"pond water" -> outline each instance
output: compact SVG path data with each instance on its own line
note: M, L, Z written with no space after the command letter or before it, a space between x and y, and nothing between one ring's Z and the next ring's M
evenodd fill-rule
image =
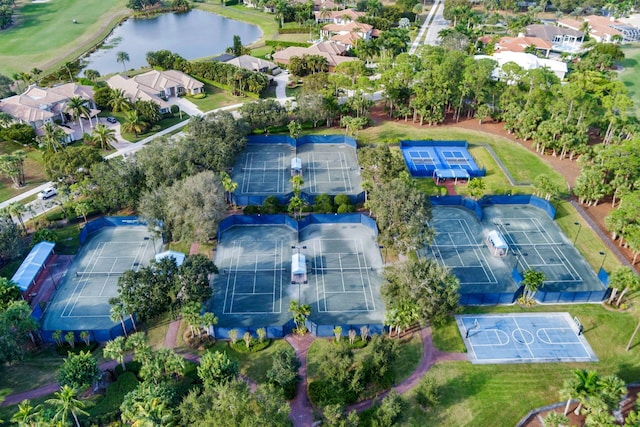
M127 69L135 69L147 65L146 52L165 49L177 53L186 59L193 59L222 53L233 44L233 35L239 35L244 45L254 42L262 35L259 27L226 18L219 15L198 10L193 10L186 13L167 13L146 19L130 19L114 29L101 48L84 58L87 63L85 69L95 69L102 75L123 71L124 66L116 60L117 52L123 51L128 53L130 61L125 63Z

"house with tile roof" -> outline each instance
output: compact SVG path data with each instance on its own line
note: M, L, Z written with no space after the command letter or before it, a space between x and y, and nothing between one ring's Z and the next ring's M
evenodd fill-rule
M291 47L275 52L272 59L278 64L282 64L284 66L288 65L292 57L299 57L301 58L306 55L317 55L326 58L330 72L334 71L335 67L341 63L357 60L357 58L346 56L347 51L348 49L343 45L332 42L321 42L307 48L299 47Z
M275 63L259 58L248 55L242 55L238 57L233 57L219 62L224 62L250 71L261 72L270 75L278 75L282 70Z
M502 37L495 41L495 52L520 52L520 53L528 51L530 47L532 47L543 56L548 57L550 51L552 47L551 43L540 38L527 36L521 34L516 37ZM485 44L494 41L493 36L486 35L478 39Z
M350 49L356 46L358 42L369 40L372 36L373 26L369 24L351 21L338 24L334 23L327 24L321 28L321 38L341 44Z
M67 136L65 142L69 143L82 138L82 132L65 125L71 121L71 117L67 111L69 99L77 96L86 100L89 108L89 115L86 119L92 128L94 124L95 118L99 112L93 100L94 92L92 87L73 83L68 83L49 88L45 88L34 85L29 86L24 93L0 100L0 111L8 114L17 122L27 124L34 128L37 134L43 134L40 130L46 123L58 123Z
M123 91L128 99L132 102L139 100L152 101L158 104L160 108L160 112L164 114L170 112L171 104L167 102L168 99L184 95L194 95L204 92L204 84L182 72L175 70L166 70L164 71L152 70L151 71L128 78L120 75L115 75L106 80L107 84L113 89L118 89Z
M315 11L314 15L316 23L323 24L333 23L334 24L343 24L348 22L357 21L361 17L366 16L366 13L357 11L352 9L347 9L343 10L330 11L330 10Z
M612 43L619 39L624 43L640 41L640 29L637 28L623 22L619 21L612 17L608 17L593 15L589 15L580 19L566 18L558 21L558 26L577 30L588 29L589 36L598 42L608 43Z

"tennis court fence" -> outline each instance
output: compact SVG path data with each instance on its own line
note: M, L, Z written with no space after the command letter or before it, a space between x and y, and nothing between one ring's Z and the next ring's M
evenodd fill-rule
M92 342L107 342L119 336L124 336L123 326L119 323L108 329L76 330L61 330L63 338L68 332L73 332L75 337L75 342L83 342L79 335L83 332L89 332L89 340ZM42 329L39 331L40 335L40 339L45 343L57 343L53 336L56 331ZM134 321L129 317L123 320L125 329L131 332L134 328Z
M318 337L330 337L334 336L334 329L339 325L342 329L342 336L347 337L350 329L354 329L359 335L362 326L366 326L369 331L369 335L376 334L383 334L386 330L384 324L373 324L369 323L365 324L320 324L308 319L305 324L309 332ZM279 326L263 326L267 333L267 337L272 338L282 338L294 332L295 324L292 319L283 325ZM214 331L215 337L221 339L228 339L230 330L234 330L238 331L238 336L242 336L246 332L250 332L253 336L257 336L256 330L262 326L241 327L221 327L215 326Z
M462 206L474 212L479 221L482 221L483 215L483 208L492 205L523 205L527 204L544 210L551 219L555 219L556 210L550 202L532 195L494 195L490 196L486 196L476 201L463 196L432 196L430 199L433 206Z

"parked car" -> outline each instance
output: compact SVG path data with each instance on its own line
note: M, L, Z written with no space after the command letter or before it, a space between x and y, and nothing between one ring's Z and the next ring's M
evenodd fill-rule
M117 119L114 117L110 116L106 118L107 122L112 123L117 123Z
M45 200L51 197L53 197L57 195L57 189L53 187L48 187L38 193L38 199Z

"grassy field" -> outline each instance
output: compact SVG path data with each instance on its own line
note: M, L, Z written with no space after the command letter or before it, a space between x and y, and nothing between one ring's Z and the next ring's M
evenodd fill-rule
M620 79L626 86L634 103L633 112L636 117L640 117L640 46L637 44L629 44L622 47L625 57L621 64L624 68L624 70L620 72Z
M0 155L5 154L10 154L17 150L22 150L26 151L27 155L24 163L26 186L19 188L14 188L11 180L3 176L0 177L0 202L7 200L15 196L38 186L47 181L44 171L42 160L42 152L33 148L25 148L18 144L11 142L0 142Z
M16 25L9 29L0 31L0 73L8 75L20 71L29 72L34 66L49 71L58 66L74 59L106 37L116 23L129 14L125 0L106 1L102 0L57 0L44 3L34 3L24 0L18 2L19 6L15 17ZM79 24L73 24L74 18Z
M207 112L222 107L238 103L238 98L228 92L210 85L206 85L204 86L207 97L201 99L197 99L192 96L187 96L186 99L196 105L202 112Z
M564 380L570 377L572 368L582 368L596 370L601 374L617 374L627 382L636 381L640 378L640 347L636 346L628 353L624 349L637 321L632 314L612 312L605 309L600 305L572 305L568 306L540 306L524 309L517 306L486 307L466 307L465 313L491 313L568 311L572 316L577 316L585 325L585 336L601 361L587 364L571 363L520 364L508 365L473 365L467 362L449 362L435 365L426 376L433 378L439 386L440 403L433 409L425 414L417 405L411 405L408 418L402 425L472 426L477 427L492 426L514 426L531 409L561 400L558 394ZM463 346L460 336L450 323L434 331L434 343L439 344L445 343L445 350L458 350Z

